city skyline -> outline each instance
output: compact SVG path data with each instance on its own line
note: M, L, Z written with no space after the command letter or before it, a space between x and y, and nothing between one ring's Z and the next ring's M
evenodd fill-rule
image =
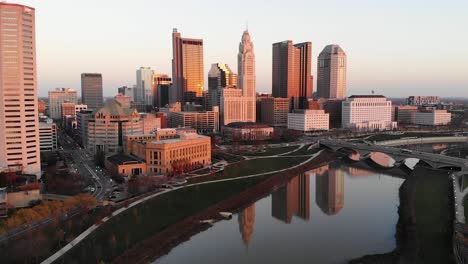
M38 42L38 68L39 96L45 96L48 90L60 87L79 89L79 74L83 72L99 72L103 74L105 96L112 96L118 87L135 84L135 70L142 66L150 67L159 73L171 74L171 29L177 27L186 36L204 39L204 72L207 73L211 64L221 61L230 65L235 65L239 33L245 29L248 19L249 29L256 43L257 79L257 92L271 92L271 44L286 39L298 42L311 41L313 46L312 65L316 65L319 52L328 44L338 44L347 52L349 65L348 70L348 94L369 94L372 90L390 97L402 97L412 94L425 94L442 95L439 91L444 89L444 96L462 96L468 84L468 78L464 73L463 61L468 60L468 53L446 47L451 43L466 47L468 39L457 32L462 30L468 19L463 16L462 10L466 10L467 4L455 0L450 4L427 2L422 7L416 3L383 2L375 3L364 1L341 3L334 1L325 5L315 1L304 3L304 9L292 8L296 16L278 20L273 18L283 15L281 2L272 2L268 7L268 12L260 12L263 6L258 2L250 3L250 10L241 9L243 2L233 7L229 25L223 23L223 28L212 27L209 20L216 20L219 15L214 12L215 17L194 19L197 15L215 8L209 1L195 4L190 2L168 3L162 6L145 1L130 5L117 1L112 2L112 15L103 20L101 16L108 6L108 2L93 3L93 9L87 8L86 1L74 7L74 14L64 11L69 9L70 1L54 1L40 2L25 0L17 3L34 6L37 10ZM181 13L169 12L177 6L187 6ZM161 10L158 17L148 15L155 7ZM87 13L87 20L83 21L77 16ZM311 74L316 77L316 66ZM164 13L172 14L170 20ZM192 23L180 23L189 19ZM434 37L433 31L440 32Z

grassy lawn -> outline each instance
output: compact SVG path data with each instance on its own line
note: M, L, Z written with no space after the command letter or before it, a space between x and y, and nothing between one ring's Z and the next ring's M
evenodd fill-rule
M268 176L227 182L208 184L179 190L162 195L127 211L105 223L91 235L86 238L62 258L57 261L57 263L100 263L101 261L108 263L134 244L138 242L146 239L160 232L172 224L178 222L234 195L240 192L256 185L265 180Z
M265 149L265 151L264 152L248 153L245 155L250 156L272 156L281 154L286 153L290 151L292 151L298 148L298 146L286 146L284 147L274 147Z

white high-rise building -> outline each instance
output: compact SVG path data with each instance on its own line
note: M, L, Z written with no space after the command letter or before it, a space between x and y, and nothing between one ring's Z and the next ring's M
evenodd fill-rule
M256 122L256 84L255 65L255 61L254 46L249 33L248 30L244 30L241 41L239 45L238 62L238 86L242 91L242 96L245 97L245 101L246 107L245 111L247 111L245 115L246 119L244 122Z
M35 9L30 7L11 3L0 2L0 76L0 170L8 170L21 171L27 174L34 174L40 178L40 144L39 137L37 84L36 65L35 24Z
M342 127L344 128L360 130L389 130L397 127L397 123L392 121L392 102L382 95L354 95L349 97L344 101L342 103Z
M73 89L69 88L56 88L56 89L48 92L49 102L49 117L53 119L61 119L62 117L62 103L67 102L75 104L77 104L77 91Z
M136 78L137 80L135 96L136 96L135 100L145 105L153 105L153 79L154 71L149 67L139 67L141 68L136 71Z

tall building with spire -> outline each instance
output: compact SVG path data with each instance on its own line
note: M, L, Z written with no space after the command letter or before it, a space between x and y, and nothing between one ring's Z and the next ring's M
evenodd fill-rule
M35 9L24 5L0 2L0 19L1 23L0 46L0 170L22 171L27 174L34 174L40 178L40 147L39 134L36 61L35 16Z
M317 74L317 95L319 98L336 99L346 99L346 68L347 64L346 59L346 54L339 45L327 45L319 55L318 57Z
M204 83L203 50L203 39L198 39L182 38L180 33L175 28L172 35L173 39L173 52L172 69L173 89L171 89L171 102L193 102L195 97L203 97Z
M250 242L251 241L254 230L255 216L255 204L252 204L252 205L246 208L241 212L239 213L238 218L239 230L241 234L243 242L247 247Z
M238 60L238 85L241 90L242 88L242 94L245 99L246 107L246 122L256 122L256 84L255 61L254 46L249 33L247 29L243 33L241 41L239 45Z

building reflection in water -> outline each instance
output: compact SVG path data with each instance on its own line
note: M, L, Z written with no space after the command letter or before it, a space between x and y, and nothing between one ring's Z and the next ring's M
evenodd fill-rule
M279 188L279 189L272 193L272 216L286 223L291 223L293 215L295 215L305 220L308 220L310 216L310 178L308 172L295 177L289 181L286 185Z
M316 182L316 203L325 214L330 215L334 215L338 213L344 206L344 176L345 172L339 167L335 167L331 165L326 167L328 168L325 170L320 168L316 170L312 170L311 172L316 174L315 178Z
M240 213L238 215L239 230L241 234L243 242L247 247L251 239L254 230L255 216L255 204L250 205L252 206L246 208Z

